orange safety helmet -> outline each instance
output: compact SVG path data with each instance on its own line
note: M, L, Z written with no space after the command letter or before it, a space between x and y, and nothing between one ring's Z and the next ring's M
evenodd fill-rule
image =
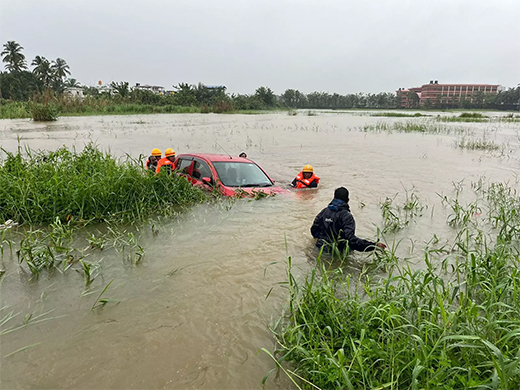
M152 157L153 156L159 157L162 156L162 152L158 148L154 148L151 153Z
M310 165L308 164L304 166L302 172L308 172L312 173L313 171L313 167Z
M165 157L174 156L176 155L175 151L171 148L169 148L165 150Z

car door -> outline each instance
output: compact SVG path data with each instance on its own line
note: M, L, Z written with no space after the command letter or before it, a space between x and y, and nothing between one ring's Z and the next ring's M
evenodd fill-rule
M206 189L211 190L215 182L215 178L207 162L203 161L204 160L198 158L194 158L191 169L191 177L195 184L200 186ZM203 182L203 178L209 179Z
M176 163L176 170L178 174L185 177L191 182L192 169L193 165L193 157L180 157Z

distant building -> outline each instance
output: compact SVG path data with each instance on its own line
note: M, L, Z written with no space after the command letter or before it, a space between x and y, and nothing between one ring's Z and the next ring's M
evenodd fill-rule
M439 105L448 106L465 101L472 103L480 96L487 94L497 94L500 87L499 85L483 84L439 84L437 80L431 82L422 86L408 89L402 88L396 91L398 100L400 103L401 107L410 108L414 107L412 100L415 99L419 106L432 106ZM413 93L417 95L418 99L414 97Z
M133 89L144 90L150 91L157 94L161 94L161 95L165 93L165 88L161 86L146 85L142 85L138 83L137 82Z
M77 98L82 100L84 97L84 95L83 88L75 87L67 87L69 88L65 88L64 93L72 97Z
M105 94L112 95L115 93L114 89L109 85L99 85L98 84L97 89L101 95L102 94L105 93Z

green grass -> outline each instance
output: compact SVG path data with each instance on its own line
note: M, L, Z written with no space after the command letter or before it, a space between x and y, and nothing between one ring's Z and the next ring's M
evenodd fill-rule
M264 349L300 389L520 389L520 246L520 199L514 189L495 182L486 189L477 188L478 202L464 206L459 201L449 200L454 213L447 218L454 230L453 246L438 248L436 235L423 249L422 264L410 264L396 254L396 248L376 253L371 268L367 267L358 278L344 274L341 268L333 270L319 256L316 266L299 285L296 281L289 258L287 284L289 292L288 316L273 329L280 347L272 353ZM384 265L385 273L377 272L378 265Z
M204 197L201 191L192 187L185 178L174 176L148 174L139 161L128 158L120 161L109 154L102 152L92 145L88 145L80 153L64 147L52 152L35 152L27 150L27 157L19 150L15 153L7 152L7 156L0 164L0 221L13 220L20 223L37 224L52 224L57 218L61 221L80 221L84 223L95 221L118 221L125 222L144 219L154 213L164 213L181 206L187 205L202 201Z
M137 104L133 103L120 103L117 104L94 107L90 106L82 106L76 109L62 109L62 116L84 116L107 115L122 115L145 114L176 113L201 113L201 107L187 106L188 107L180 106L166 105L162 106Z
M417 133L440 134L449 134L453 132L460 132L462 130L442 125L430 120L426 121L420 121L388 122L379 122L374 125L366 125L361 129L366 132L390 132Z
M45 104L46 110L42 108L44 105L40 103L3 101L0 107L0 119L33 118L34 113L39 115L37 120L42 120L39 118L57 118L57 116L85 116L108 115L160 114L177 113L207 113L211 112L235 114L245 114L254 115L278 112L285 112L288 110L281 108L277 108L261 110L228 110L228 107L215 106L209 107L161 105L113 102L104 100L88 99L83 101L79 101L68 99L58 99L55 103ZM38 114L53 114L44 116Z
M34 103L32 101L29 105L29 109L33 120L36 121L56 121L58 118L58 109L56 105L51 103Z
M32 117L31 113L29 109L29 104L26 102L12 102L0 101L0 119L9 119L26 118L30 118Z
M410 114L398 112L383 112L379 113L375 113L370 115L370 116L377 117L423 117L428 116L430 115L425 115L420 113Z
M455 144L457 148L472 150L496 151L501 151L504 147L491 140L486 139L485 137L481 138L473 139L466 137L462 137L457 140Z
M443 122L467 122L471 123L480 122L489 122L491 118L478 112L465 112L457 116L436 116L436 120Z
M101 100L90 100L82 102L64 100L46 104L27 102L18 102L4 101L0 106L0 119L34 118L34 120L50 120L44 118L54 118L54 121L58 116L83 116L106 115L121 115L144 114L169 113L201 113L201 107L189 106L159 105L128 103L114 103Z

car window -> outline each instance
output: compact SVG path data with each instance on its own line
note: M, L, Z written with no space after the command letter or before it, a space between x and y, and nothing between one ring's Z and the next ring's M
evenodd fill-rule
M191 170L189 168L192 162L192 160L190 159L185 159L181 158L177 164L177 165L176 169L182 171L182 172L187 174L191 174Z
M205 177L210 177L208 178L212 179L212 174L210 169L208 165L204 162L199 160L195 160L195 162L192 175L195 179L200 180Z
M232 187L266 187L274 185L266 175L256 164L252 163L224 162L213 162L213 164L221 181L225 186Z

